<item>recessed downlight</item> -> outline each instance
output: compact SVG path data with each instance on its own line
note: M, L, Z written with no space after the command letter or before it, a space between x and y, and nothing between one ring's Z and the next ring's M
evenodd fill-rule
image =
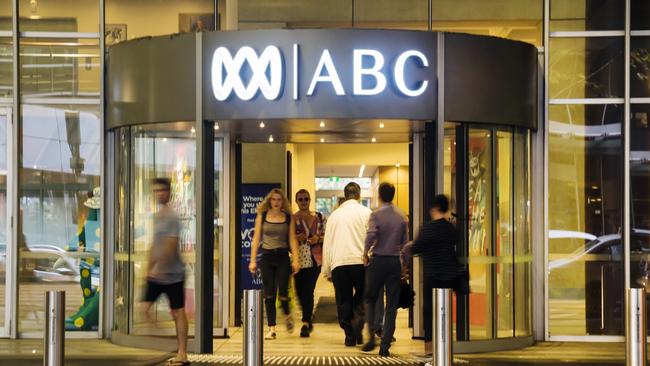
M272 135L270 135L268 141L270 142L274 142L274 139Z
M214 126L214 130L219 130L220 128L219 123L215 123Z
M383 122L380 122L379 127L379 128L383 129L385 126Z
M371 143L375 143L377 141L375 137L372 137L371 141L373 142Z
M320 123L320 127L323 128L325 127L325 125L324 121L321 120Z
M325 140L326 139L322 138L320 140L321 143L325 142Z
M265 125L264 121L261 121L259 125L260 128L264 128L265 126Z

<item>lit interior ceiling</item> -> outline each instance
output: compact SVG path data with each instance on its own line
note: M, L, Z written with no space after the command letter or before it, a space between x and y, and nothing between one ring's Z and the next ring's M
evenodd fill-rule
M424 131L424 121L366 119L362 120L320 119L308 119L302 120L292 119L290 120L252 120L218 121L220 132L230 132L232 140L243 142L269 142L272 136L272 142L283 143L365 143L371 142L388 143L407 143L411 141L411 135L415 132Z

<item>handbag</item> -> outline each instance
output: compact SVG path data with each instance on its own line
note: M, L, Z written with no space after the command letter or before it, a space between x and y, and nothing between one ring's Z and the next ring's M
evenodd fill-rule
M401 281L399 300L398 298L398 308L408 309L414 305L414 301L415 293L407 281Z

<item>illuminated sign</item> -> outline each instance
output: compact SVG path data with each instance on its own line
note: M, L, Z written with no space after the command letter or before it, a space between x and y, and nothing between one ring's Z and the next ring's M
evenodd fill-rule
M437 107L437 86L438 35L432 32L377 30L332 29L328 30L277 30L222 32L205 32L201 34L202 85L202 106L204 119L250 119L255 120L283 118L327 118L362 119L371 118L429 120L435 118Z
M258 55L254 49L248 46L240 47L234 55L225 47L219 47L213 52L210 74L213 94L218 101L226 101L234 93L241 100L248 101L260 94L267 100L275 100L280 96L286 75L283 54L277 46L269 45ZM345 65L352 61L352 96L369 96L381 94L387 88L387 77L383 71L385 63L384 55L380 51L373 49L354 49L351 56L352 60L344 60ZM425 54L417 50L406 50L397 56L392 69L388 72L397 90L405 97L417 97L425 92L429 84L429 80L419 80L416 86L409 86L406 81L407 63L413 61L411 67L429 68L429 62ZM321 53L313 75L310 80L306 96L311 97L317 93L317 87L329 85L338 97L347 95L335 63L329 50L325 48ZM299 99L298 92L299 76L297 70L300 55L298 43L292 46L294 63L293 100ZM247 64L251 71L245 82L242 74L243 67ZM372 82L372 87L364 86L364 79ZM370 66L364 66L364 60L370 61Z

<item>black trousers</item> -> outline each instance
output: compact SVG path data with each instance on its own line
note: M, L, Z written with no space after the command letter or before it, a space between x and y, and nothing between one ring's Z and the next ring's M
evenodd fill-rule
M302 309L302 321L305 322L312 323L312 319L314 307L314 292L317 281L321 271L321 266L306 268L302 268L299 272L294 275L294 280L296 292Z
M432 290L435 288L454 288L455 284L455 281L443 281L425 277L423 283L423 318L424 324L425 342L432 342L432 323L433 319L432 310Z
M374 337L372 326L377 323L377 317L384 317L384 321L381 344L381 348L388 349L395 330L395 323L400 292L401 278L401 265L400 258L396 256L373 256L370 260L369 264L366 270L366 293L365 297L367 321L369 325L370 338ZM376 309L379 296L383 294L384 286L386 290L386 303L384 313L377 313Z
M333 269L332 274L332 279L335 290L335 293L339 323L340 327L344 330L346 337L355 337L360 339L362 330L364 325L364 275L365 269L363 264L357 265L349 265L339 266Z
M276 294L279 294L283 310L286 316L290 313L288 291L288 286L291 273L290 261L288 251L284 250L278 250L274 251L265 251L262 255L260 265L267 318L268 326L276 326Z

